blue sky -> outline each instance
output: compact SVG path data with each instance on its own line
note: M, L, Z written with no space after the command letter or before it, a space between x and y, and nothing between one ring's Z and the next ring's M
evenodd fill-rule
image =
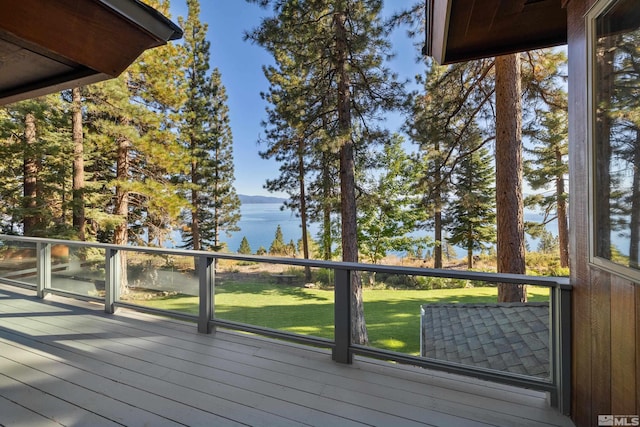
M253 4L249 4L242 0L201 0L201 21L208 23L208 39L211 43L211 66L219 68L229 98L228 103L234 142L235 171L236 177L235 187L239 194L256 195L270 195L262 186L266 179L278 176L278 166L276 162L260 158L258 140L262 132L261 121L266 118L265 109L266 105L260 96L260 92L268 90L268 83L262 72L262 66L271 63L271 56L259 46L243 41L243 33L258 26L262 17L271 12ZM400 79L414 81L415 74L419 73L425 68L415 62L417 51L404 28L394 32L391 40L396 57L389 65L391 69L398 73ZM416 0L386 0L383 14L390 14L413 4ZM177 16L186 16L186 5L184 0L171 0L172 20L177 22ZM390 114L387 121L390 130L397 131L401 123L401 118L396 114Z

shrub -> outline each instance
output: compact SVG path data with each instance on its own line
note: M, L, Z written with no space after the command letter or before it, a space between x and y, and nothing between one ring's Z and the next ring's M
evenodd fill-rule
M321 285L330 286L334 286L334 271L331 269L325 269L321 268L316 271L314 275L315 276L314 281Z
M403 289L430 290L435 289L452 289L469 287L473 287L470 281L465 280L435 277L404 275L379 273L374 277L376 278L374 288L380 288Z

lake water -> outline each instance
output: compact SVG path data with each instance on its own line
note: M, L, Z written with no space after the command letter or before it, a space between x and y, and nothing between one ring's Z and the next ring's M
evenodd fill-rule
M261 246L268 250L275 236L276 229L280 224L283 234L285 243L289 243L292 239L296 245L302 236L299 219L289 210L281 210L281 203L270 204L242 204L241 209L241 219L238 225L242 229L229 237L224 235L221 240L226 243L231 252L235 252L239 249L242 238L246 237L253 253ZM534 212L525 212L525 221L541 221L542 217ZM312 222L309 226L310 237L316 238L320 228L318 224ZM538 240L526 235L530 250L537 250ZM557 222L552 222L546 227L553 235L557 235ZM463 257L466 253L465 248L455 247L457 257ZM432 236L432 232L425 230L417 233Z
M248 239L253 254L262 246L268 250L275 236L277 225L281 226L285 243L289 243L292 239L296 245L302 236L300 224L300 220L290 210L281 210L281 203L246 203L241 205L241 219L238 225L241 230L230 235L232 236L222 235L221 239L227 246L230 252L237 252L243 237ZM622 254L628 254L628 240L615 234L613 241ZM542 221L542 216L532 211L525 211L525 221L533 221L538 222ZM525 234L526 240L531 251L537 251L539 241ZM312 222L309 226L310 236L315 239L320 229L319 224ZM545 226L552 235L557 236L557 221L553 221ZM422 230L412 234L416 236L433 236L433 232L428 230ZM466 249L454 247L457 258L465 257ZM179 245L181 241L180 234L177 230L172 235L175 246ZM393 253L403 257L404 253ZM168 242L167 247L174 246Z
M296 245L302 236L300 221L290 210L280 210L282 204L278 203L272 204L270 203L266 204L241 204L241 219L238 225L241 230L234 233L229 237L225 235L221 236L221 240L226 243L231 252L236 252L239 248L243 237L246 237L254 254L261 246L268 250L275 237L276 229L280 224L285 243L289 243L292 239ZM313 239L319 230L319 224L309 224L309 231L310 235Z

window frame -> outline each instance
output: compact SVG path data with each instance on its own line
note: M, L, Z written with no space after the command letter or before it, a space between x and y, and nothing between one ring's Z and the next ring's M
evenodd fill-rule
M588 244L589 264L636 283L640 284L640 270L627 265L618 263L598 255L597 250L596 197L597 186L596 175L597 170L596 145L596 100L597 92L596 88L597 64L596 58L597 38L597 19L600 17L619 1L625 0L597 0L585 15L586 21L587 86L586 133L588 151L587 155L588 171L588 205L589 239Z

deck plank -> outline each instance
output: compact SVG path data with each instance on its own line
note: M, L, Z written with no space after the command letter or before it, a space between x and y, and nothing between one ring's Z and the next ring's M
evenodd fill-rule
M250 375L253 370L260 370L258 365L244 374L220 379L224 373L202 364L202 359L197 364L184 359L184 351L165 346L160 349L167 350L174 355L169 357L153 349L146 351L136 346L136 342L130 339L125 343L118 343L118 339L112 337L107 344L91 336L77 335L72 341L66 340L69 330L27 318L14 327L54 337L60 346L70 347L70 351L58 347L56 352L66 360L93 372L108 374L109 366L125 365L128 372L113 379L119 383L125 382L133 387L141 389L147 387L152 390L165 390L165 397L178 396L185 401L202 408L210 404L208 398L198 404L199 396L213 389L218 396L246 405L234 412L228 408L220 407L214 410L234 418L241 417L252 425L266 425L283 424L282 420L270 420L264 415L276 407L281 407L282 416L291 417L294 421L301 422L312 419L321 424L347 423L354 418L373 424L391 422L407 425L417 425L398 416L391 418L384 412L342 402L320 395L321 387L317 387L317 394L301 391L291 395L290 390L292 383L280 380L278 384L252 379ZM100 354L100 363L94 363L90 360L81 360L81 353ZM251 408L262 409L261 417L246 419ZM426 413L425 417L433 418L439 414ZM133 351L135 358L128 355L128 351ZM162 381L157 379L164 376Z
M353 366L358 368L361 363L366 363L366 369L362 370L349 367L333 367L317 375L332 376L338 381L334 385L343 389L365 389L371 395L402 403L411 402L415 405L436 407L441 411L463 417L467 416L473 418L484 412L488 415L481 419L485 422L491 423L508 420L521 425L529 419L534 426L541 422L551 425L562 425L568 420L556 412L550 411L543 393L536 392L495 384L485 381L446 374L433 376L433 372L405 366L406 373L412 377L410 381L395 376L399 370L395 370L391 373L384 367L380 368L386 372L378 375L372 375L371 367L375 362L362 362L357 360ZM267 355L262 351L259 355L266 357L278 357L286 364L294 364L295 360L287 360L287 355L278 356L274 353ZM323 364L313 364L317 368ZM459 381L450 381L454 377ZM421 381L416 379L422 375ZM325 380L330 383L330 379Z
M37 385L22 382L5 375L0 375L0 387L5 397L23 408L30 407L36 412L40 414L46 415L46 419L50 424L59 425L72 425L77 424L80 419L83 424L90 424L97 427L103 426L110 427L121 425L116 422L107 419L62 399L40 390ZM4 371L8 368L8 364L6 360L0 360L0 365ZM61 382L56 386L65 386ZM16 375L13 369L11 374ZM1 412L5 414L8 412Z
M219 383L207 382L195 375L173 368L160 366L142 359L146 355L138 353L136 357L110 352L109 346L118 347L111 337L106 348L102 348L100 338L80 334L73 340L66 339L69 335L67 329L62 330L57 326L26 318L20 323L12 326L22 332L41 336L46 335L54 338L55 342L40 342L23 337L15 337L15 341L34 349L50 354L79 369L102 376L106 381L115 381L116 390L110 391L122 395L130 394L137 402L136 393L143 395L150 393L165 399L161 404L160 409L154 409L151 403L143 403L148 411L161 410L173 415L179 414L182 409L188 411L184 415L187 421L199 425L206 425L213 421L227 425L232 423L232 419L244 424L255 425L300 425L295 422L254 409L266 397L257 393L242 393L242 389L225 386ZM199 411L206 411L211 413L200 422L197 417ZM301 412L306 418L310 415L292 405L287 410ZM215 413L225 414L225 419L216 419ZM327 423L334 419L331 414L327 414ZM83 338L88 342L94 341L92 346L83 342ZM119 390L125 385L131 389ZM234 405L234 399L243 403Z
M46 427L59 427L63 425L35 412L31 409L28 409L31 403L27 401L26 405L21 405L4 396L0 396L0 421L2 426L9 427L19 426ZM11 394L8 392L3 390L3 394ZM34 396L34 398L41 397L39 396Z
M283 372L269 381L256 379L257 374L268 369L264 359L253 359L261 363L255 366L239 366L234 374L206 364L208 358L214 365L219 359L203 357L201 353L195 357L197 363L189 362L194 356L184 349L175 346L163 345L160 353L155 347L143 348L144 339L111 337L107 343L86 334L87 327L92 330L89 318L79 322L83 327L76 332L72 341L61 339L73 332L68 316L63 316L53 325L40 319L23 319L21 324L14 327L31 328L37 333L55 337L57 341L80 352L94 353L101 351L101 362L108 364L120 363L124 360L128 368L142 377L135 387L141 387L146 383L152 383L150 387L156 390L159 386L153 386L154 379L169 369L180 373L174 380L202 390L214 389L223 396L232 396L238 402L268 411L278 404L289 417L302 411L294 420L303 422L310 417L323 423L332 423L356 418L366 423L421 425L428 419L440 423L448 421L440 412L418 409L402 404L393 405L394 410L381 411L377 405L372 404L370 394L351 389L348 394L353 400L346 405L343 399L321 394L324 388L324 383L307 381L307 385L311 390L300 389L300 380ZM186 390L176 390L177 394L184 395ZM290 389L295 388L298 392L291 396ZM313 411L300 409L310 407L318 409ZM65 359L69 360L73 355L66 354ZM102 364L91 368L100 369ZM215 384L206 384L215 379ZM128 356L133 352L135 357ZM109 357L110 352L116 353ZM195 397L188 399L193 402Z
M480 426L484 425L571 426L570 420L547 407L541 393L433 371L358 358L352 366L336 364L331 359L329 351L234 332L220 331L212 335L197 334L193 324L120 309L116 315L105 315L100 306L59 297L38 300L25 291L0 285L0 425L18 425L15 420L33 419L34 424L62 425L142 425L141 419L154 425L387 425ZM14 408L18 418L10 419L4 408ZM55 402L65 402L60 407L68 410L57 409ZM30 399L29 395L43 397Z
M171 426L179 425L178 423L149 411L128 404L111 396L107 395L75 383L74 381L82 382L85 377L85 373L75 372L63 363L57 363L50 359L22 349L17 346L8 344L3 340L0 344L0 354L10 354L20 361L15 360L5 357L1 360L0 369L6 375L19 382L44 393L58 397L59 399L120 424L125 420L130 420L131 425L141 426L148 425ZM42 415L52 418L58 417L58 409L50 407L50 412ZM96 384L100 384L100 378L91 378ZM137 396L136 404L141 401ZM47 373L55 371L55 375Z

